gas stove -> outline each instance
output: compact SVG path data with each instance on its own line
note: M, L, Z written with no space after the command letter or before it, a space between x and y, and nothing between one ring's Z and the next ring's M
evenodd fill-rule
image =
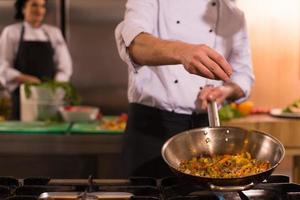
M148 177L133 177L129 179L92 179L91 177L88 179L54 179L39 177L26 178L21 180L11 177L0 177L0 199L11 200L26 200L49 199L114 199L153 200L228 200L226 199L234 200L293 200L300 199L300 185L289 182L289 177L280 175L275 175L270 177L268 181L262 183L257 185L252 189L247 191L222 193L209 191L198 185L188 183L177 177L168 177L160 179L156 179Z

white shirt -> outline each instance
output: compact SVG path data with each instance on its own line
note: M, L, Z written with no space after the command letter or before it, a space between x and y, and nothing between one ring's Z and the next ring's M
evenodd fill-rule
M124 20L117 27L115 31L116 41L121 58L128 64L129 77L128 96L129 102L134 102L178 113L190 114L196 110L196 101L199 88L207 84L222 85L221 81L210 80L196 75L189 74L182 65L154 66L138 66L130 60L127 49L135 37L142 32L149 33L160 38L170 40L179 40L193 44L205 44L215 49L224 56L231 65L233 69L232 81L239 85L246 95L241 101L248 97L254 78L252 67L245 21L243 13L235 7L235 5L228 0L136 0L127 0L126 9Z
M11 91L15 89L17 85L11 81L21 73L17 70L14 65L14 60L18 51L22 26L24 24L25 32L23 37L24 41L50 41L53 48L55 52L54 55L54 61L57 68L57 72L55 76L55 80L62 81L68 81L72 73L72 63L69 51L60 30L56 27L44 24L37 28L32 27L29 23L23 22L10 25L4 28L1 35L0 40L0 80L2 84L6 84L8 89Z

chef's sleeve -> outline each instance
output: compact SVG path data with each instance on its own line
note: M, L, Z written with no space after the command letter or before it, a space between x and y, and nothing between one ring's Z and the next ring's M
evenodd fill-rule
M238 85L241 88L245 95L244 97L238 100L238 102L241 102L245 100L249 97L251 90L251 88L255 78L254 77L252 66L252 62L250 48L248 35L244 15L243 16L243 21L242 19L241 29L234 35L233 40L233 47L230 55L228 61L231 65L233 69L233 73L231 77L232 81Z
M64 39L60 30L56 28L55 35L54 44L53 44L55 52L54 57L55 65L56 63L57 72L55 76L55 80L64 82L69 81L73 71L72 62L72 60L66 43Z
M15 78L21 74L21 72L15 69L13 65L14 59L16 55L15 51L14 51L16 43L14 41L11 34L10 33L9 34L10 30L9 28L4 28L0 37L0 80L3 85L6 85L8 90L12 91L19 85L13 81Z
M115 31L115 36L119 54L122 60L126 62L131 69L136 70L139 66L131 60L129 55L128 48L137 35L141 33L145 33L154 34L155 26L157 22L158 16L158 8L157 1L151 0L128 0L126 5L126 9L124 19L117 27Z

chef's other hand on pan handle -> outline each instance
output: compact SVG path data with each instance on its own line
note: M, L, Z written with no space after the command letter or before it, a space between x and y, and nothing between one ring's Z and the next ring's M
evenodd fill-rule
M34 76L26 74L21 74L17 76L14 80L14 82L17 82L18 84L27 83L40 83L41 81L40 79Z
M226 82L221 86L217 86L215 87L211 85L207 85L202 88L200 88L200 92L198 94L197 102L198 108L202 110L206 110L208 105L209 100L210 101L215 101L218 103L216 104L221 104L226 100L230 101L234 101L244 96L245 95L241 88L236 84L232 82Z

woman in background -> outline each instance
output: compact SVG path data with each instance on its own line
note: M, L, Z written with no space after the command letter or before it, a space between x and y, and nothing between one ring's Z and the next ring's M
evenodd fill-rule
M8 89L13 93L12 98L13 104L12 119L20 119L20 114L19 85L26 82L37 83L44 79L53 79L59 81L69 81L72 71L72 61L66 44L60 30L53 26L45 24L43 22L46 12L46 0L17 0L15 3L16 14L14 19L21 20L21 22L10 25L4 28L0 38L0 69L2 81L6 84Z

